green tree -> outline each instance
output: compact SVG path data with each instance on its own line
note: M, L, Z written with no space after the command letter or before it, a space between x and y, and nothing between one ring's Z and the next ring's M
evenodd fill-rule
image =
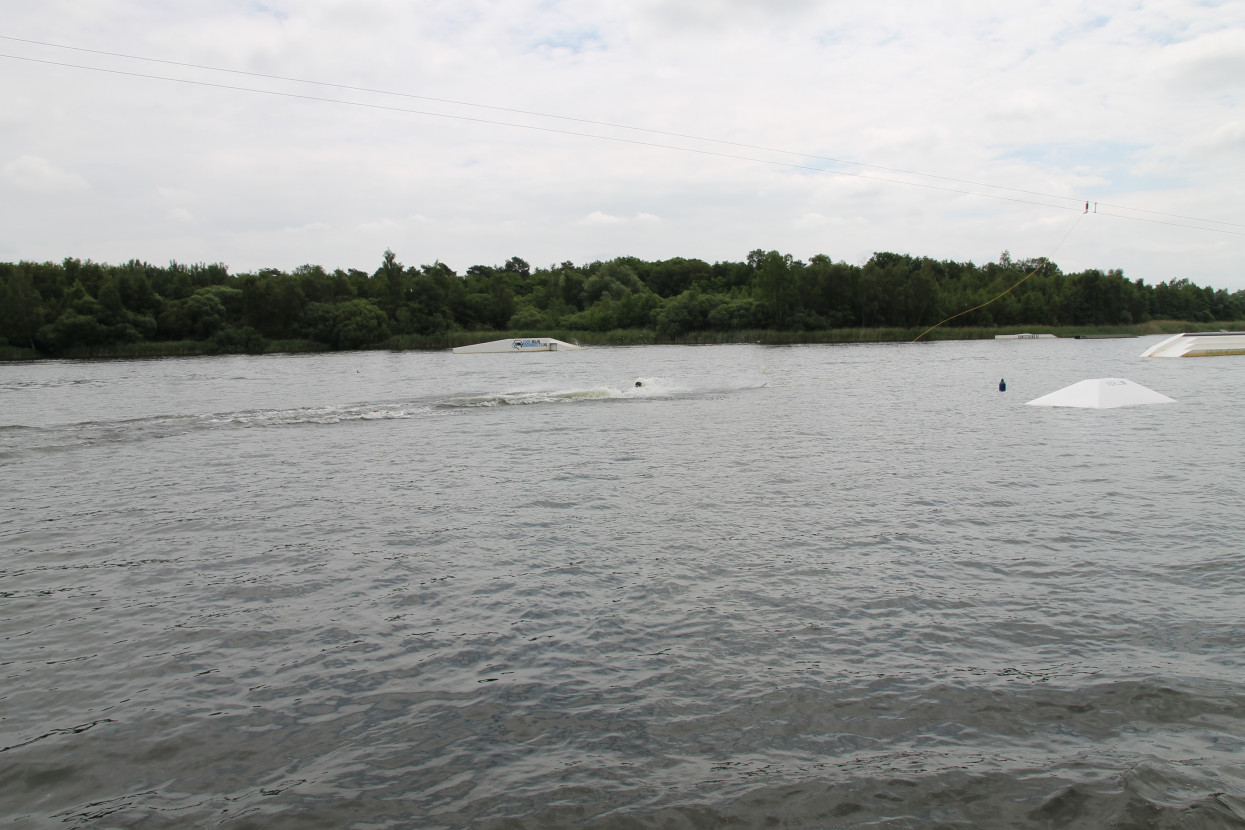
M168 303L158 319L158 330L162 336L174 340L188 339L207 340L226 326L228 315L224 304L211 286L197 291L188 298Z
M793 306L798 294L798 288L793 273L793 259L790 254L784 255L776 251L771 251L756 257L759 252L755 251L750 255L750 262L755 261L755 298L767 310L770 324L773 328L782 329L788 324Z
M719 295L707 295L695 289L691 289L666 301L660 310L656 313L655 326L658 332L667 336L676 337L692 331L705 330L710 327L709 316L715 308L727 300Z
M708 322L711 327L720 331L739 331L743 330L761 328L765 325L766 319L765 309L753 299L746 297L742 297L725 302L712 309L708 316Z
M712 278L712 272L709 266L701 260L678 257L653 263L643 278L651 290L662 297L676 297L699 283L708 283Z
M917 272L909 276L903 295L904 313L903 326L920 326L931 325L938 322L938 300L937 269L932 260L924 260Z
M59 354L73 348L87 348L102 345L108 340L107 327L103 326L95 316L81 313L73 309L68 309L60 314L54 322L40 328L36 335L36 343L38 348L51 354Z
M524 330L529 331L546 328L548 324L546 314L529 302L520 302L516 307L515 313L511 317L507 323L506 328L513 330Z
M389 337L388 321L384 312L369 300L363 299L356 299L339 305L333 331L333 347L341 349L358 349L380 343Z
M35 349L35 336L41 326L44 315L42 299L37 291L29 274L23 266L19 265L10 272L7 280L0 287L0 332L11 343L25 345Z
M805 303L826 321L828 327L848 326L858 322L853 312L853 301L861 269L842 262L835 263L827 256L818 254L812 257L804 275Z
M531 274L531 268L528 262L516 256L508 259L502 269L503 271L516 274L523 279L527 279Z
M127 309L135 313L154 317L161 310L163 302L152 287L144 265L136 260L132 260L116 272L116 279L122 302Z
M257 274L245 274L241 279L243 318L242 323L257 329L265 338L280 339L298 336L303 313L308 303L297 278L276 269L263 269Z
M382 264L375 274L374 278L382 283L382 289L387 300L390 313L394 314L402 304L405 294L405 273L402 264L396 260L396 256L392 250L386 249L383 255Z

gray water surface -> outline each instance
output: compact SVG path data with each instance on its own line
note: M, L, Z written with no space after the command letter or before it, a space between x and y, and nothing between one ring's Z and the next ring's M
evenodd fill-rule
M1245 495L1241 473L1245 358L1142 360L1142 340L954 342L912 345L643 347L537 354L370 353L0 365L0 821L15 827L513 828L854 827L1245 827ZM1088 377L1125 377L1176 399L1174 404L1102 411L1027 407L1024 402Z

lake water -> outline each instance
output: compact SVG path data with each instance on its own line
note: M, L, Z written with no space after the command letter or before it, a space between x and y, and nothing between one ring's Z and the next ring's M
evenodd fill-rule
M643 347L537 354L362 353L0 365L0 815L4 827L455 828L622 828L1245 827L1245 487L1241 461L1245 358L1142 359L1143 338L896 345ZM1177 399L1178 403L1111 410L1029 408L1023 402L1089 377L1124 377Z

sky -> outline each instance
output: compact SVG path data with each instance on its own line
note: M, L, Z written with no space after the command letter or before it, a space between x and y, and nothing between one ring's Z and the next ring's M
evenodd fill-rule
M741 261L753 248L862 264L877 250L974 263L1047 256L1066 271L1119 269L1150 284L1182 278L1211 287L1245 290L1245 2L1067 0L1007 5L990 0L840 2L836 0L183 0L0 0L0 260L222 262L235 272L309 264L374 271L388 248L407 266L443 262L458 271L520 257L537 267L626 256Z

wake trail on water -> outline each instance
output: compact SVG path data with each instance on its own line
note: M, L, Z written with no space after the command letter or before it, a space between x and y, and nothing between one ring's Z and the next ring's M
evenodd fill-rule
M239 428L288 427L304 425L330 425L350 422L411 419L430 414L433 409L427 405L386 403L242 410L222 413L160 415L141 418L90 421L68 424L0 426L0 461L24 452L69 449L85 445L125 443L178 436L201 430Z
M633 401L729 394L764 387L764 382L753 380L721 380L698 383L659 377L640 377L633 380L619 383L557 389L500 391L453 397L441 402L438 406L449 409L544 404L562 404L589 401Z
M711 397L760 388L767 384L753 379L720 380L692 382L659 377L643 377L622 382L549 389L509 390L395 401L359 402L348 404L274 408L258 408L200 414L169 414L127 419L87 421L69 424L0 425L0 461L31 451L65 450L85 445L122 443L172 437L202 430L326 426L361 422L407 420L467 409L516 406L570 404L600 401L628 402Z

